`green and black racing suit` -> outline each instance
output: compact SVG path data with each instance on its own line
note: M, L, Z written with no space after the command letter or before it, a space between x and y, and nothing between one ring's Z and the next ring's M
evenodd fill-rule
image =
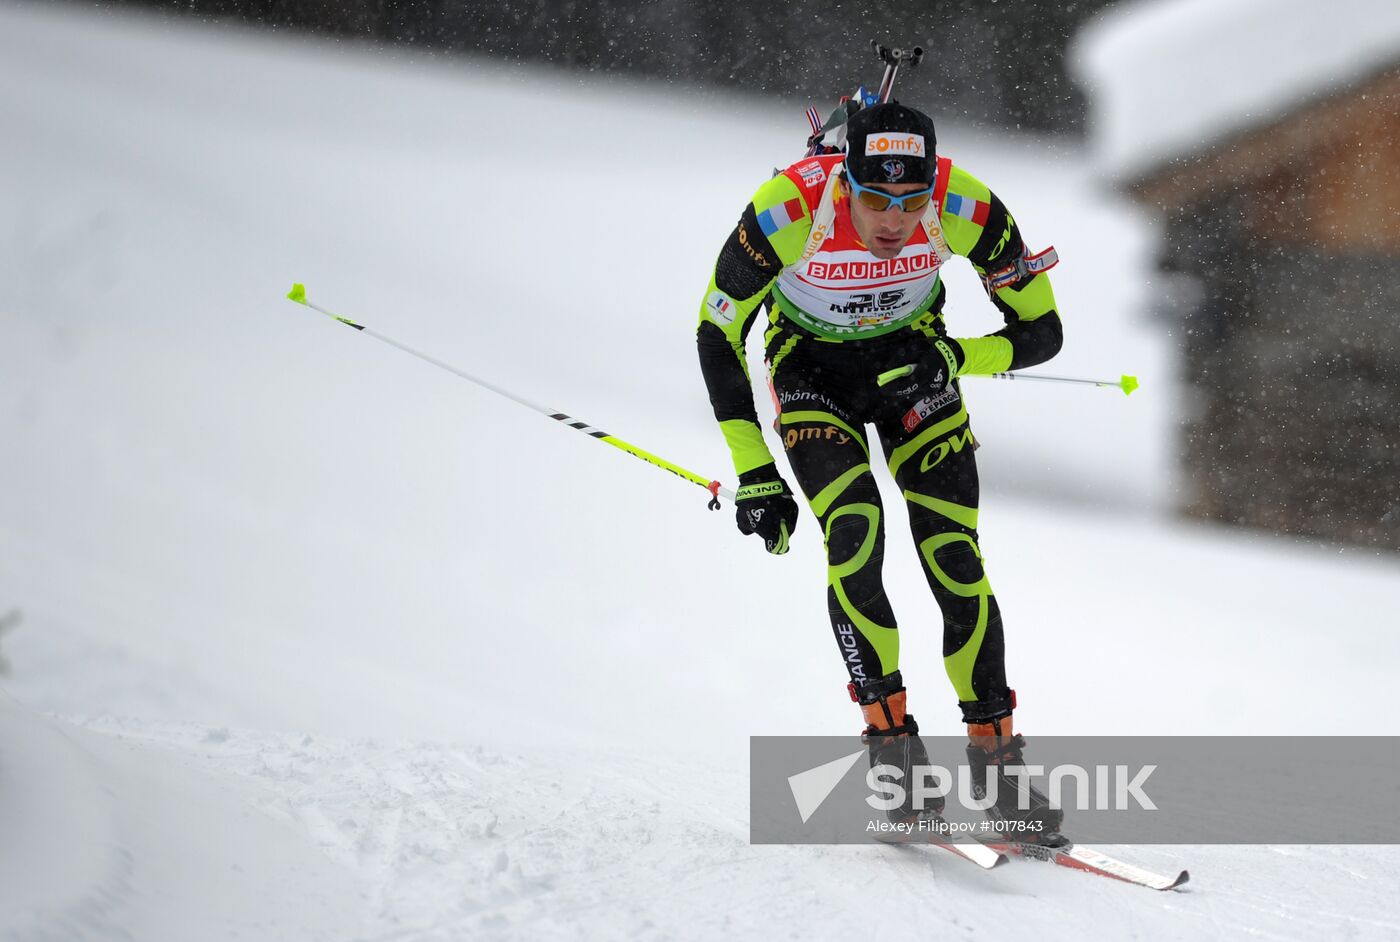
M1031 256L1011 215L985 185L944 158L939 160L934 202L897 260L878 260L858 239L835 177L843 159L836 155L803 160L759 187L723 247L701 307L697 338L701 367L714 411L740 476L774 463L758 423L745 357L745 337L768 300L765 357L778 418L775 424L793 473L822 529L828 557L827 608L855 696L903 685L899 677L899 632L880 577L884 551L883 510L872 469L867 431L873 427L889 470L905 499L920 564L944 617L944 662L967 723L985 722L1010 714L1015 699L1005 680L1001 615L983 565L977 530L978 478L968 415L957 375L998 373L1041 363L1059 352L1062 331L1043 256ZM988 336L955 339L960 357L950 361L934 344L946 335L942 312L945 290L937 269L952 255L967 257L985 281L992 302L1004 315L1005 327Z

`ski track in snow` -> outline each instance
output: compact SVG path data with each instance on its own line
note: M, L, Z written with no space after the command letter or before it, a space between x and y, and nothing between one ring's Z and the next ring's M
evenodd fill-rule
M353 938L363 939L833 937L861 931L872 895L890 904L891 937L914 937L922 932L969 939L991 937L1029 920L1051 938L1085 937L1110 926L1112 938L1394 938L1400 921L1377 895L1400 851L1343 847L1135 847L1128 851L1136 861L1165 870L1190 865L1194 881L1185 892L1161 894L1021 860L988 874L931 848L749 846L742 769L706 769L708 788L698 791L685 765L618 751L604 756L559 749L521 753L458 744L351 740L104 717L81 722L81 732L113 738L154 768L185 766L257 786L245 803L271 821L288 824L343 871L344 883L322 895L355 887L365 910ZM95 914L117 911L124 888L119 875L103 883L98 901L74 911L59 937L116 938Z
M549 758L530 760L472 746L327 740L292 734L267 734L107 718L87 726L145 746L195 755L206 768L254 780L267 790L258 810L298 826L328 857L361 880L375 928L366 938L415 939L526 935L565 938L583 934L640 936L695 931L697 937L710 934L704 927L668 924L655 896L680 881L702 892L730 879L713 875L744 868L747 823L735 817L719 825L697 820L694 797L674 794L674 779L659 787L648 783L658 774L646 761L599 763L583 756L566 765ZM635 888L635 899L617 892L619 886ZM730 770L729 780L739 782L738 770ZM760 854L749 865L762 865Z
M1123 855L1150 868L1192 870L1186 892L1161 894L1022 861L987 874L932 848L749 846L745 736L851 731L855 720L825 619L820 540L806 514L788 557L772 561L681 485L281 301L293 278L344 313L696 468L726 466L693 360L692 326L707 267L744 197L803 136L801 109L722 100L616 80L532 72L126 13L0 4L0 204L13 208L0 232L0 610L24 615L0 640L10 670L0 707L0 938L62 940L693 938L1390 939L1400 934L1394 847L1135 847ZM982 535L1008 620L1008 658L1032 733L1332 732L1319 692L1343 677L1356 713L1394 733L1387 695L1400 644L1387 627L1400 598L1395 563L1366 553L1167 521L1154 513L1172 496L1168 437L1177 409L1165 323L1144 328L1151 232L1100 190L1080 151L1061 142L978 134L949 123L939 137L1013 206L1032 239L1056 242L1068 345L1050 373L1143 373L1135 397L969 381L987 483ZM928 732L953 729L931 600L907 551L907 524L890 517L888 581L904 630L902 662ZM590 141L589 185L552 192L557 218L590 221L541 277L539 220L517 206L557 164L557 141ZM695 216L664 239L639 238L629 207L682 179ZM998 327L969 271L949 270L951 320L978 334ZM482 155L480 127L496 121L530 145L506 165ZM687 141L745 141L723 160ZM610 284L621 246L628 256L627 291ZM600 344L594 316L628 324ZM544 290L522 318L521 284Z

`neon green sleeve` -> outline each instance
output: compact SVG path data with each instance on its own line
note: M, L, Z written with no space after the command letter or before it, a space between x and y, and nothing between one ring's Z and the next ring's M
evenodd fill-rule
M993 334L980 337L956 338L966 357L962 374L987 374L1034 365L1049 359L1060 349L1062 334L1055 298L1048 274L1042 272L995 290L990 299L1002 313L1007 326ZM948 193L959 197L957 201L945 198L940 218L949 247L957 254L968 258L980 276L1005 268L1023 257L1026 247L1014 218L992 191L978 179L955 165L951 171ZM963 212L952 212L955 205Z
M810 209L803 200L803 217L774 232L771 238L764 233L758 219L766 210L803 197L798 186L785 175L777 175L759 187L721 251L700 306L697 337L701 366L711 401L738 475L774 462L758 424L745 351L745 339L772 284L783 267L801 256L811 224Z
M795 198L802 200L802 192L788 176L780 174L763 183L755 193L721 252L700 307L700 321L718 326L729 341L741 352L749 315L760 305L773 281L784 267L800 258L811 227L811 211L803 199L803 218L777 231L771 238L763 233L757 221L757 216Z

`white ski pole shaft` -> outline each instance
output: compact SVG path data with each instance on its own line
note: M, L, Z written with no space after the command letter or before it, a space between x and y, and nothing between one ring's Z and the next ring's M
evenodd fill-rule
M653 465L673 473L708 490L712 494L711 509L719 509L718 497L734 500L734 491L724 487L716 480L707 479L665 459L591 426L568 415L532 402L503 388L356 322L336 314L309 301L306 297L304 286L298 282L286 296L292 300L436 367L606 443Z
M1021 372L1000 372L989 374L969 374L973 375L983 375L988 378L1013 381L1021 381L1025 380L1041 382L1083 385L1120 389L1128 396L1139 387L1137 377L1124 374L1117 380L1101 380L1085 378L1063 377Z

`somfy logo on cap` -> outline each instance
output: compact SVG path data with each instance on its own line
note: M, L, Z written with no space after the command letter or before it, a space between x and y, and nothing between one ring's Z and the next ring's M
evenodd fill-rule
M920 134L893 132L878 132L867 135L865 145L865 156L890 155L902 155L922 158L926 156L924 136Z

